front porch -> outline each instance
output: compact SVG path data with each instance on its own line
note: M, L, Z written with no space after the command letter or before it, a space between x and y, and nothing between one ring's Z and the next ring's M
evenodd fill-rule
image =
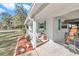
M77 17L78 15L79 6L78 8L79 4L59 4L61 3L55 4L57 3L53 4L42 4L38 3L40 4L34 4L29 14L28 15L28 16L24 24L28 23L27 22L27 20L33 21L32 22L32 26L31 24L32 28L31 26L32 30L31 34L33 35L31 35L33 39L32 40L33 44L33 48L36 48L37 52L34 52L35 50L32 51L31 55L34 54L32 55L36 55L38 54L42 56L43 55L76 55L78 54L73 54L75 53L69 51L68 49L64 47L65 41L65 33L69 31L68 28L64 28L60 27L62 26L61 22L63 22L68 19L79 18ZM42 45L37 48L36 47L36 46L38 42L35 40L39 40L37 39L37 35L40 33L42 33L47 35L49 41L46 43ZM57 49L54 49L55 48Z
M51 41L49 41L46 43L38 47L34 50L27 53L22 54L21 56L78 56L78 54L73 54L75 53L71 52L63 46L54 42L50 40Z

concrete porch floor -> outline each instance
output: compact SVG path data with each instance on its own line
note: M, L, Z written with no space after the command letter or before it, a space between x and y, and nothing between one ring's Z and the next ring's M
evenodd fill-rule
M44 44L37 48L35 49L37 50L34 50L28 54L26 53L22 55L24 56L78 56L78 54L75 54L71 52L63 46L56 43L51 40L48 41L48 42Z

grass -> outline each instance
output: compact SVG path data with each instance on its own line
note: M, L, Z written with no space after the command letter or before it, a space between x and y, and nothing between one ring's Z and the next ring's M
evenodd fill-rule
M7 36L8 38L8 34L9 36L14 34L14 35L18 33L0 33L0 37L6 37Z
M0 56L12 56L14 54L15 46L16 48L17 39L19 35L19 33L15 32L17 33L13 32L8 32L6 33L0 33Z

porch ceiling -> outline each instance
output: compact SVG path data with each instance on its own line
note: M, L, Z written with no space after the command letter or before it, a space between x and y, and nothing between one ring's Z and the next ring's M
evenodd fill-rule
M79 9L79 4L75 3L52 3L54 4L50 4L40 12L35 16L37 18L35 19L44 18L50 18L54 17L61 16L68 13Z
M33 6L29 14L29 16L33 18L34 17L41 11L48 5L48 3L42 4L44 3L37 3L33 4Z
M44 6L46 8L39 9L39 7L41 7L45 4L37 4L39 3L35 4L35 6L32 10L30 14L31 17L35 16L36 19L43 18L50 18L54 17L61 16L68 13L79 9L79 4L77 3L54 3L46 5L46 7ZM37 11L40 10L40 12Z

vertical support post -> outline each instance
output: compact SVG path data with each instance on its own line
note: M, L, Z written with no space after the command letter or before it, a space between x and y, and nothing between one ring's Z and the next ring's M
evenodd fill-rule
M37 37L36 32L36 21L33 19L29 17L29 21L28 30L27 31L29 35L30 35L32 40L31 40L33 47L34 50L36 47L36 35ZM32 27L31 25L32 23ZM31 24L30 25L30 23L31 23Z
M33 41L33 48L36 48L36 22L37 21L33 20L33 38L32 43Z

